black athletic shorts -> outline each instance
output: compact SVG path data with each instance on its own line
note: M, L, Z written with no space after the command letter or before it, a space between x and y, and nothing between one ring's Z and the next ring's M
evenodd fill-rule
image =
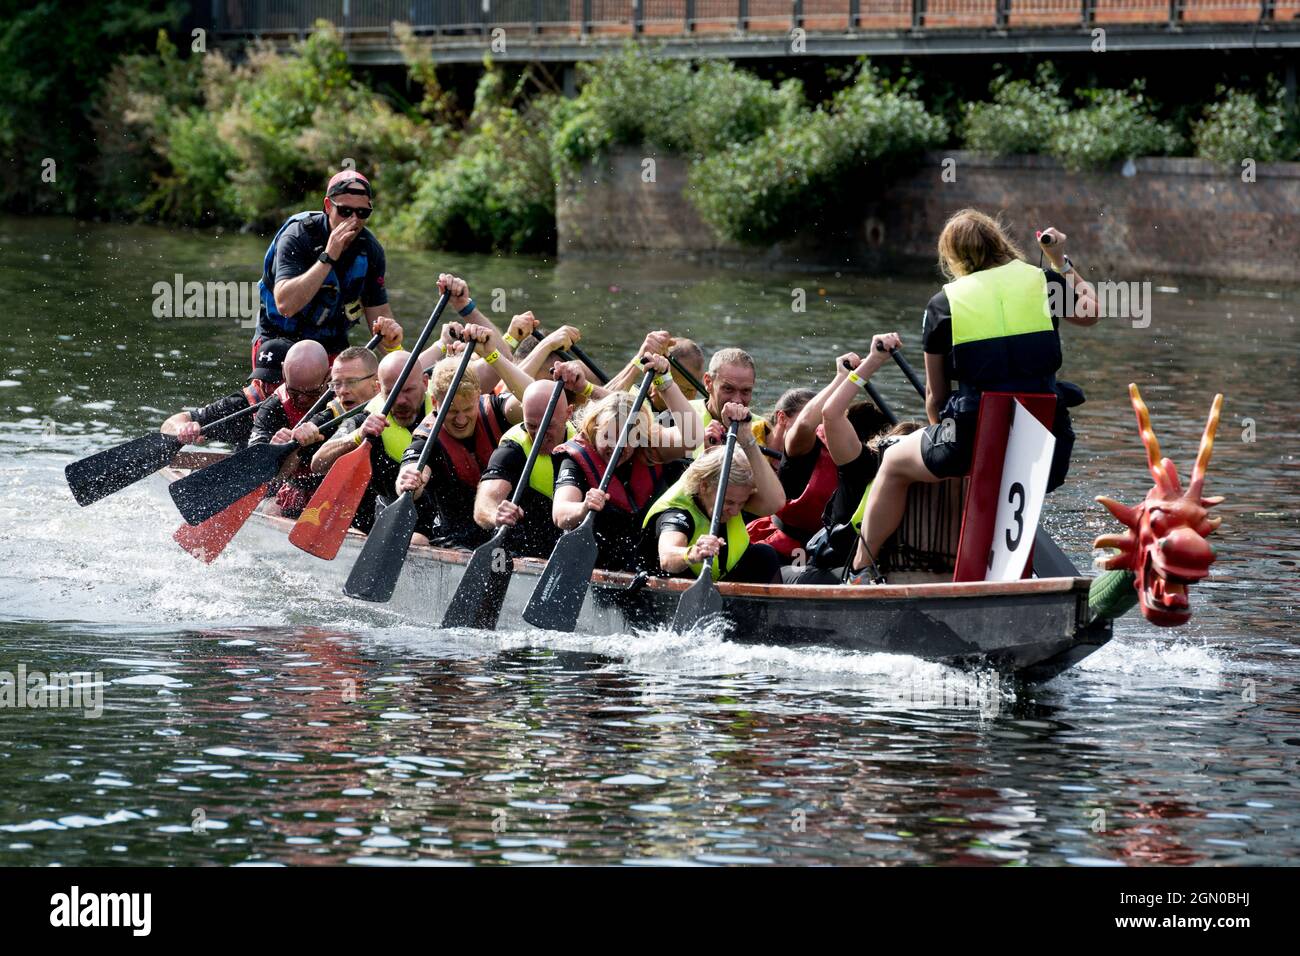
M921 457L927 469L938 478L953 478L966 476L971 467L978 416L960 415L926 427L921 440ZM1058 400L1053 425L1056 441L1047 490L1052 491L1063 483L1068 470L1075 437L1068 408Z
M928 470L938 478L949 478L962 477L969 472L972 460L978 415L960 415L946 418L923 429L920 449L923 462Z

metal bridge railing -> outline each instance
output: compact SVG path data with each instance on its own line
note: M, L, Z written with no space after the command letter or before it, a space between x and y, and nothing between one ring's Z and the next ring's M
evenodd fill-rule
M393 21L409 22L417 33L452 36L482 34L497 28L543 36L589 35L674 36L698 34L783 33L800 26L807 31L840 34L864 31L1092 27L1111 24L1180 26L1185 23L1230 24L1294 22L1300 25L1300 0L211 0L216 30L223 35L304 35L319 18L329 21L347 35L390 34Z

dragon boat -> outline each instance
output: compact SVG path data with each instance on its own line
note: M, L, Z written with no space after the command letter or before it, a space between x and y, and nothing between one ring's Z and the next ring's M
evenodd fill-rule
M1190 619L1188 587L1205 578L1216 555L1206 539L1221 522L1207 511L1224 499L1201 496L1222 403L1221 394L1213 402L1189 485L1184 490L1173 462L1163 457L1138 387L1129 390L1154 485L1140 504L1129 507L1104 496L1097 499L1126 529L1097 538L1093 547L1112 549L1099 576L1082 575L1050 537L1040 532L1022 578L1014 580L953 580L963 528L955 519L969 509L970 479L913 487L903 525L883 561L890 583L876 586L766 585L717 582L725 610L716 624L723 639L764 644L814 646L847 651L904 654L968 669L992 669L1030 684L1049 680L1105 645L1113 636L1113 620L1137 605L1145 619L1156 626L1178 626ZM613 572L594 570L576 630L599 636L670 627L679 599L692 580ZM441 620L469 560L470 552L413 545L389 608L420 623ZM335 561L322 561L290 546L291 519L256 511L237 545L281 566L301 570L328 585L341 587L366 538L351 529ZM499 618L501 627L522 626L521 614L547 562L518 556ZM226 457L224 453L187 451L178 453L164 473L171 481Z

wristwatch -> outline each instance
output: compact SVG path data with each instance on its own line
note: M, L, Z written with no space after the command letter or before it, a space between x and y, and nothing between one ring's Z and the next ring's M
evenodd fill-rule
M322 251L318 257L318 262L325 264L331 267L331 268L337 265L337 261L330 256L327 251Z

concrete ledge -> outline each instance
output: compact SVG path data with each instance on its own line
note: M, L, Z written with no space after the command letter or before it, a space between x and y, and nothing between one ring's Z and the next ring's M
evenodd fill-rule
M1048 156L995 157L960 151L927 154L915 168L888 183L865 181L838 198L850 225L829 229L813 225L777 245L754 247L719 238L690 203L686 160L679 156L625 148L590 164L557 191L558 253L562 256L617 256L632 252L653 252L712 262L805 270L892 272L934 268L937 237L949 214L969 205L1001 216L1031 255L1034 229L1051 224L1069 233L1071 249L1088 276L1180 278L1296 284L1300 269L1292 237L1300 233L1300 163L1258 164L1254 182L1242 182L1242 170L1191 158L1144 158L1100 172L1070 173ZM654 182L643 181L643 161L654 158ZM956 179L944 182L945 159Z

